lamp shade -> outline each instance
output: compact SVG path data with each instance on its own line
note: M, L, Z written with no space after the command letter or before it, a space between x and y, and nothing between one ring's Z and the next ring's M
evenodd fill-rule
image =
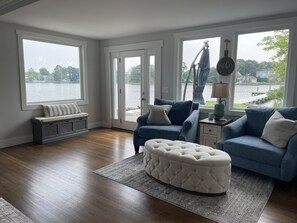
M214 98L228 98L229 96L229 87L228 83L224 83L220 82L221 83L214 83L212 87L212 92L211 97Z

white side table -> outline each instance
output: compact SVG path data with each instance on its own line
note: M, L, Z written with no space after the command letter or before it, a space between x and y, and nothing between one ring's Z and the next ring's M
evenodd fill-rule
M200 132L199 142L197 143L204 145L214 148L216 148L216 146L217 142L221 139L222 135L222 127L232 122L232 119L223 119L218 121L216 120L210 120L207 118L202 120L199 121L200 129L199 134Z

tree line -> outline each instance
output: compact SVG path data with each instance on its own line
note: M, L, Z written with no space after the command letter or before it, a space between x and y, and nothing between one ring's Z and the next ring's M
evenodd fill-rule
M32 68L31 68L27 70L29 71L25 72L26 82L34 82L39 81L51 83L59 82L63 81L66 82L75 83L79 83L80 79L80 70L81 69L70 66L66 67L63 67L59 65L58 65L54 68L53 72L49 72L46 68L40 68L39 71L36 71Z

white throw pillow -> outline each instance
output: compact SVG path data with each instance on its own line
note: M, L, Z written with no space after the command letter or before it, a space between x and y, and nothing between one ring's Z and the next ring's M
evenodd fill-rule
M167 115L171 109L173 107L170 105L147 105L147 106L149 110L149 115L147 120L147 124L165 125L170 125L171 123Z
M293 135L297 133L297 121L286 119L277 111L274 112L274 113L267 122L264 128L261 138L264 139L274 145L281 148L286 147L287 144L289 140Z

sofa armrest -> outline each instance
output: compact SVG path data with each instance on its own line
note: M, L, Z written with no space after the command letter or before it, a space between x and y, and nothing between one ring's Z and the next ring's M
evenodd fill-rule
M282 160L281 169L281 179L288 182L292 180L297 174L297 134L295 134L289 141L286 150L287 150Z
M246 115L243 116L235 121L223 127L223 137L224 139L228 139L238 137L244 135L245 135L246 131L246 127L247 119Z
M180 140L191 142L196 142L198 126L199 116L199 109L197 110L193 110L190 116L183 122L182 129L180 134L179 139Z

